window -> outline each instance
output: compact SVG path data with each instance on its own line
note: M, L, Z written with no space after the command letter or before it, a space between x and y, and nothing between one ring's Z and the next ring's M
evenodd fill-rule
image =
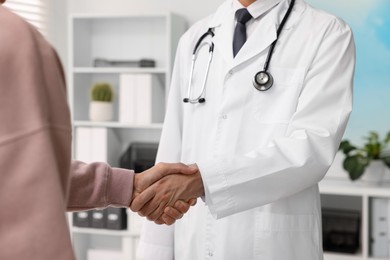
M45 0L7 0L3 5L20 16L22 17L36 27L42 34L46 34L47 29L46 22L47 17Z

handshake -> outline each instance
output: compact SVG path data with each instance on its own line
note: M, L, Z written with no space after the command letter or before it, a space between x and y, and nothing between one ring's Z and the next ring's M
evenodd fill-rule
M133 197L130 205L130 209L142 216L145 216L149 220L153 221L157 224L165 224L169 225L173 224L176 220L181 218L189 209L189 207L195 205L197 198L204 195L204 191L203 182L197 165L187 165L180 163L158 163L153 167L141 173L135 174L134 180Z

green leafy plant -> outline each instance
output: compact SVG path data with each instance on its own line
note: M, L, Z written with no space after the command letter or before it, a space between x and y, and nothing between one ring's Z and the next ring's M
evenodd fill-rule
M350 180L356 180L360 178L363 174L367 166L374 160L381 160L386 166L390 168L390 150L387 149L387 145L389 144L390 140L390 131L387 135L383 140L380 140L378 132L371 131L367 137L364 137L365 141L363 147L357 147L351 144L348 140L344 140L341 142L339 150L342 150L345 155L345 158L343 162L343 167L349 174Z
M112 86L108 83L104 82L100 82L95 84L94 84L91 89L91 99L94 101L100 101L107 102L111 102L113 97L113 91Z

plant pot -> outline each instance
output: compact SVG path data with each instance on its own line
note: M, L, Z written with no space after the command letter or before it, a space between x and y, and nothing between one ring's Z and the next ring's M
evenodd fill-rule
M91 121L108 121L112 120L113 116L113 106L112 102L95 101L91 101L90 103L89 112L89 116Z
M384 177L385 169L385 165L382 161L376 160L375 160L370 162L370 163L365 170L365 171L360 179L362 182L370 184L375 184L377 185L382 183Z

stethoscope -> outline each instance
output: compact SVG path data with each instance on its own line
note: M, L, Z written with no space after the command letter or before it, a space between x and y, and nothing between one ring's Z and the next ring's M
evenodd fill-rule
M204 97L205 89L207 82L209 72L210 64L212 60L214 49L214 43L204 42L202 41L208 36L215 37L214 28L209 28L198 40L195 46L193 51L190 72L189 82L188 86L187 97L183 99L183 103L189 103L194 104L199 103L203 103L206 101ZM292 9L295 3L295 0L291 0L291 2L287 11L283 18L281 23L277 31L277 35L275 41L271 45L268 52L266 60L264 64L263 70L256 73L253 79L253 84L255 88L259 91L265 91L271 88L274 81L272 76L268 70L269 65L273 54L273 51L278 40L281 32L286 22L290 15ZM198 96L194 98L191 98L192 90L192 85L194 68L197 57L198 52L204 44L209 47L209 56L206 69L206 72L203 80L202 87Z

